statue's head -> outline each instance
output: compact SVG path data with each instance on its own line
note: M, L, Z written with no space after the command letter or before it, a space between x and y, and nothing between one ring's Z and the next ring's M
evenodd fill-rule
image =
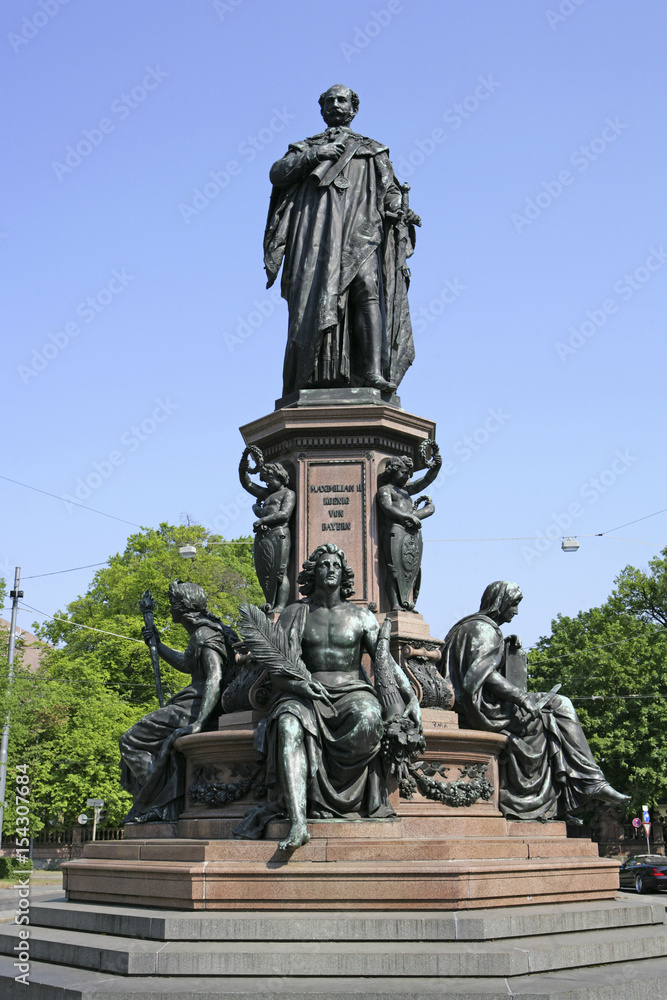
M357 113L359 106L359 97L353 90L342 85L334 85L320 95L319 102L322 116L329 127L346 125L350 123Z
M299 591L305 596L310 596L318 586L339 586L341 598L346 599L354 595L354 572L347 564L345 553L334 543L330 542L319 545L303 564L302 570L298 576Z
M260 471L260 479L268 485L273 481L279 484L279 486L287 486L289 483L289 473L281 463L275 462L264 464Z
M507 581L495 581L487 586L482 597L480 608L480 613L487 615L499 624L510 621L518 612L518 605L523 597L520 587L515 583Z
M409 480L413 470L413 460L407 456L396 456L388 459L379 479L384 483L394 483L398 485L405 485Z
M171 610L174 621L180 620L183 615L195 612L207 612L207 598L204 589L196 583L177 580L170 583L168 593Z

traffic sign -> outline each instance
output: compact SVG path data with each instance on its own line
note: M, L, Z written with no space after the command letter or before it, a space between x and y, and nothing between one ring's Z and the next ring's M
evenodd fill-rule
M641 820L637 817L632 820L632 826L636 828L640 828L642 824Z
M86 802L87 807L94 808L103 808L104 804L104 800L102 799L89 798Z
M650 837L651 829L651 823L649 822L645 822L641 825L643 825L644 831L648 839L649 835Z
M86 825L88 821L88 817L87 814L83 813L78 816L78 821L80 825Z

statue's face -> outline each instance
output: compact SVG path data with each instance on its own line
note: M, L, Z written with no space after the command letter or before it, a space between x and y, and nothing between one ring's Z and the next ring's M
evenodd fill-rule
M170 596L169 600L172 620L176 623L181 623L186 610L180 601Z
M349 89L342 86L336 85L327 92L322 109L322 115L325 121L328 126L339 126L347 124L354 118L355 113L352 107L351 93Z
M274 473L260 475L260 479L264 481L270 492L276 492L282 487L283 483Z
M400 487L405 487L409 481L412 471L413 465L412 460L408 459L402 462L401 466L396 467L393 474L393 480L394 484Z
M340 559L336 554L328 553L324 553L319 558L314 571L314 579L316 589L323 589L328 591L332 591L340 587L342 579L342 565Z
M518 614L519 606L519 602L517 601L509 607L503 612L501 617L503 622L507 623L511 622L514 617Z

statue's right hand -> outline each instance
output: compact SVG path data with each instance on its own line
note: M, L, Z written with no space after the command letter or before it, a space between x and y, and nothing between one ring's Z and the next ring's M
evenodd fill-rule
M160 640L160 634L155 627L151 628L144 626L141 633L143 641L149 646L153 641L159 644Z
M336 713L336 709L330 699L327 690L318 681L312 680L305 685L308 697L314 700L321 700Z
M539 717L540 713L539 707L535 705L529 695L524 694L519 702L519 706L530 718L535 719Z
M318 153L318 158L321 160L327 159L336 160L341 156L345 148L345 142L338 139L337 141L319 146L317 151Z

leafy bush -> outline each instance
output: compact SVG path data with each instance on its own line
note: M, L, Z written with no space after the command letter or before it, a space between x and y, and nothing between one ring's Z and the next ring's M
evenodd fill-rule
M0 879L12 878L18 874L26 874L32 872L32 861L26 864L15 858L9 857L0 857Z

